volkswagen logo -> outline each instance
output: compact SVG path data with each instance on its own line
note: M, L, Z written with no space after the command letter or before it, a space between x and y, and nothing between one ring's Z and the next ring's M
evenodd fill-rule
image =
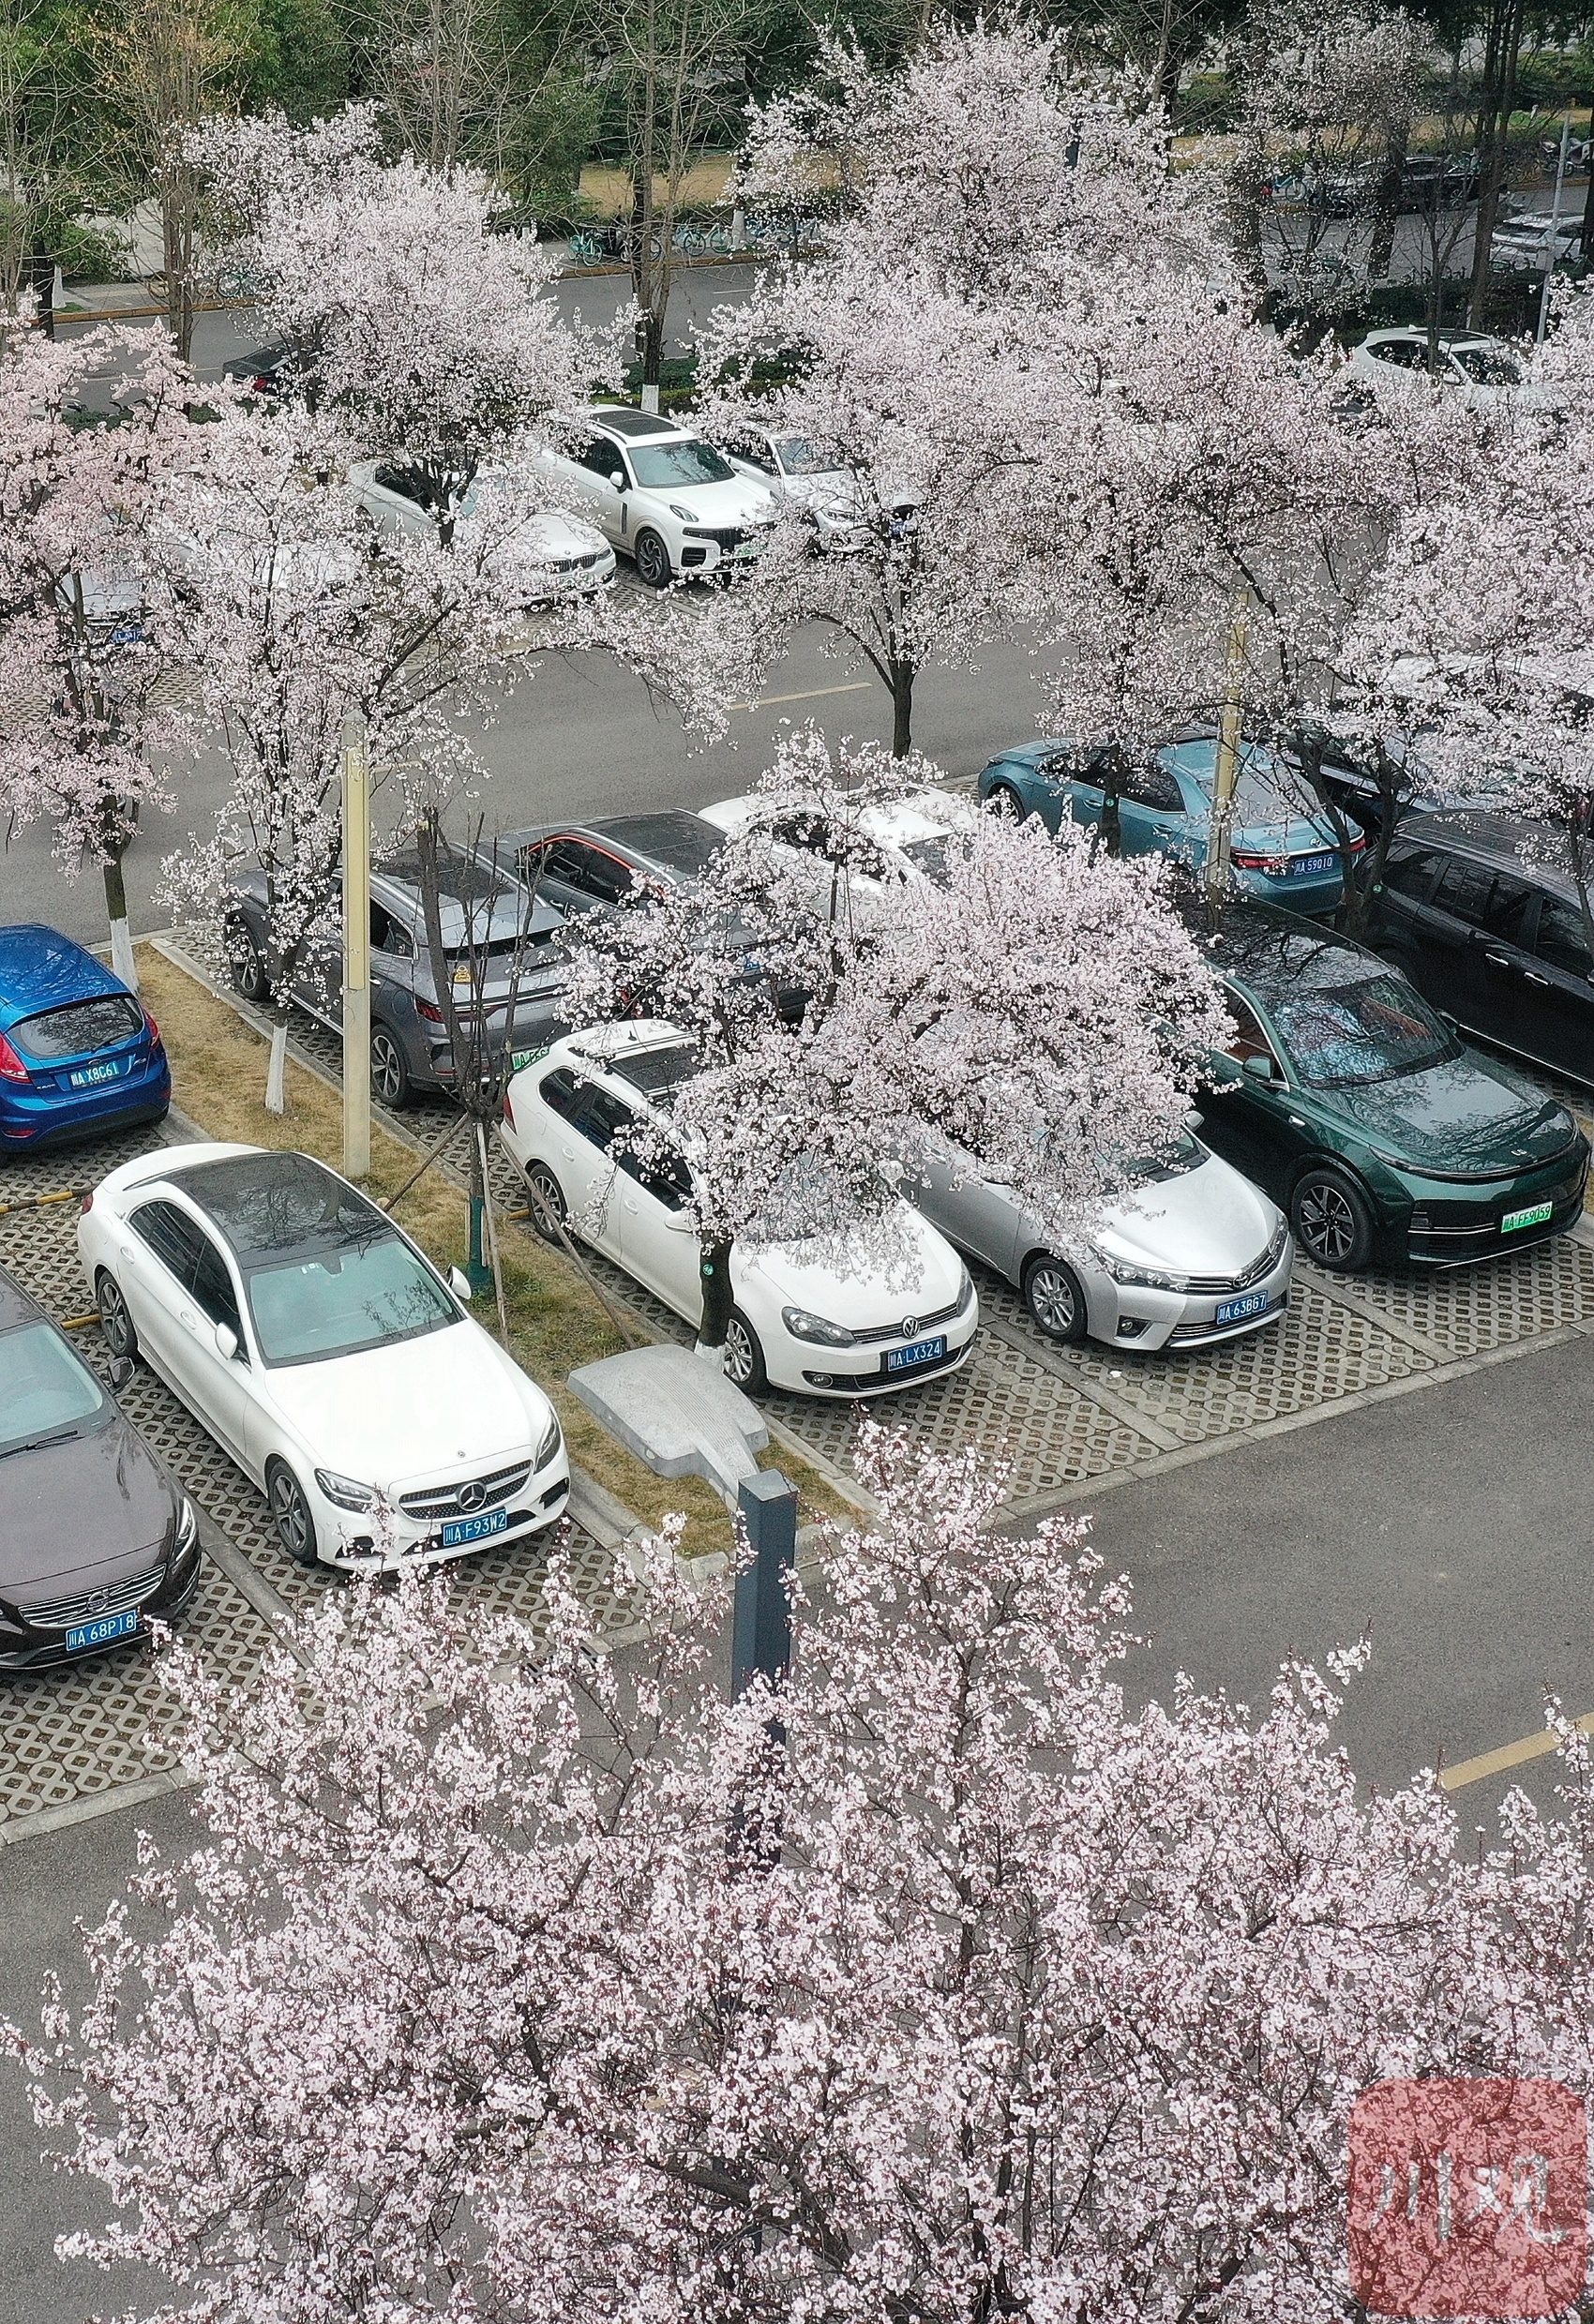
M85 1602L86 1612L96 1615L103 1613L108 1608L110 1597L110 1590L101 1588L89 1595Z
M481 1480L470 1480L459 1488L456 1497L459 1511L468 1513L480 1509L487 1499L487 1488Z
M919 1329L919 1322L915 1316L908 1316L903 1319L899 1327L900 1337L910 1340L917 1336Z

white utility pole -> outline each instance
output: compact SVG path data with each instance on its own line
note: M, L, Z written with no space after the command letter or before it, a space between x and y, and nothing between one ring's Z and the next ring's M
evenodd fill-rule
M343 1174L357 1182L369 1175L370 1156L369 786L364 719L353 710L345 717L342 741L343 974L342 982L343 1105Z
M1546 238L1545 267L1535 337L1535 347L1541 346L1545 336L1552 274L1559 255L1557 247L1561 196L1567 165L1570 132L1570 118L1563 117L1550 225Z

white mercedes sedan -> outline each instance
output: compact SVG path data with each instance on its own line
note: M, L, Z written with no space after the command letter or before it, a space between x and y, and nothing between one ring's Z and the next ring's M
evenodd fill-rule
M694 1052L680 1030L652 1020L602 1027L554 1042L542 1058L515 1075L506 1093L502 1136L529 1183L533 1222L550 1238L564 1222L694 1327L701 1318L700 1243L687 1207L691 1189L683 1164L649 1162L635 1150L670 1093L694 1070ZM955 1251L924 1218L903 1203L890 1266L860 1248L845 1266L809 1243L731 1247L730 1272L734 1300L725 1351L726 1375L748 1394L773 1387L808 1396L852 1399L895 1390L961 1366L970 1350L980 1316L973 1283Z
M79 1256L113 1355L144 1358L266 1496L280 1545L299 1563L381 1571L456 1559L489 1544L523 1542L561 1518L571 1477L559 1422L548 1397L461 1308L469 1287L457 1269L445 1280L404 1233L363 1194L312 1157L238 1145L205 1144L171 1147L117 1167L83 1198L78 1230Z

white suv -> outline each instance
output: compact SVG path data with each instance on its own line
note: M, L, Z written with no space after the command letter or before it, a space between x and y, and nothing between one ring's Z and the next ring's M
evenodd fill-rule
M777 514L774 497L765 487L740 473L712 444L670 419L624 406L600 406L585 416L586 432L569 452L546 451L540 456L557 481L561 497L590 518L619 552L632 558L640 580L661 590L680 577L700 577L755 557Z

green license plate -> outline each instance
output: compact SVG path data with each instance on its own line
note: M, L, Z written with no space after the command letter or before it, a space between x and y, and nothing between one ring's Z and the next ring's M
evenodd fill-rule
M1553 1216L1553 1203L1547 1200L1506 1214L1501 1219L1501 1234L1510 1234L1547 1221Z
M548 1045L512 1052L510 1060L512 1071L518 1072L533 1063L539 1061L549 1054Z

